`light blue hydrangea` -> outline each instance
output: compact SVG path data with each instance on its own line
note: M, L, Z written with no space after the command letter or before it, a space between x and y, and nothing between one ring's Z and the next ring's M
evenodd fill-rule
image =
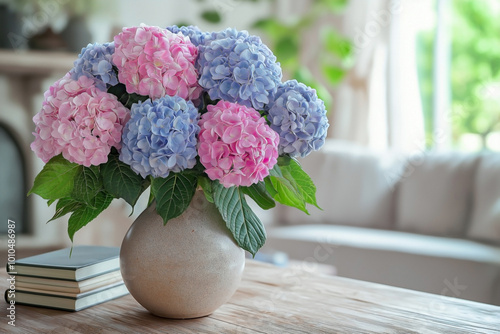
M197 26L191 26L193 25L178 27L177 25L173 25L166 28L166 29L173 33L178 34L179 32L184 36L189 37L191 42L197 47L204 44L205 43L205 39L209 37L211 33L201 31Z
M207 43L208 43L215 40L222 40L227 38L236 39L244 39L248 38L257 39L260 43L260 41L259 37L253 35L249 35L248 31L245 30L239 31L233 28L228 28L226 29L221 31L215 32L210 32L208 36L205 38L206 42Z
M120 160L131 166L132 170L144 177L151 175L155 177L167 177L170 172L177 172L194 167L196 163L197 149L196 150L197 136L200 130L198 125L199 115L198 111L194 106L191 101L187 101L177 96L166 96L151 102L151 99L131 105L131 118L124 127Z
M200 74L199 84L207 91L212 100L222 99L231 102L237 103L260 110L271 100L281 82L282 74L281 68L274 55L268 47L262 43L259 37L250 35L245 31L238 31L234 29L227 29L213 34L205 38L205 45L200 48L200 55L198 59L198 70Z
M88 44L87 47L83 48L78 58L74 63L74 67L70 72L72 79L76 80L81 76L85 76L89 78L93 78L97 88L103 91L107 91L107 85L113 86L118 84L117 74L114 72L113 67L112 59L115 49L114 42L109 43L99 44L98 43L92 44Z
M329 125L324 102L318 98L315 90L295 80L289 80L279 86L273 101L266 107L268 119L271 123L271 128L280 135L279 154L286 153L293 157L304 157L313 151L320 149L324 145Z

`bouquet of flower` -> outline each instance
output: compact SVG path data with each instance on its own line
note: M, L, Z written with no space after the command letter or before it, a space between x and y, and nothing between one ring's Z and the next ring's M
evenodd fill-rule
M143 25L124 29L110 43L89 45L83 49L72 69L45 92L42 109L33 119L36 127L31 148L46 164L35 180L30 193L35 193L48 201L48 206L57 201L54 219L70 213L68 232L71 241L76 232L95 218L116 198L122 198L133 207L142 193L150 187L150 204L155 201L157 211L165 223L185 212L198 186L202 189L208 201L215 204L239 246L253 254L264 244L266 236L263 225L247 204L245 197L249 195L262 209L270 209L278 202L307 212L306 204L317 205L315 197L316 188L296 159L318 149L324 144L328 125L324 104L312 89L294 80L283 82L280 65L270 49L256 36L232 29L209 33L192 26L162 28Z

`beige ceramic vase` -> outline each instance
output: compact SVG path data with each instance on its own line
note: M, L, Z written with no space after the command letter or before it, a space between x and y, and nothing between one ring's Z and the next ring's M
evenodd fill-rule
M144 307L157 316L180 319L194 318L209 315L230 299L239 285L245 262L244 252L235 242L214 204L207 201L202 191L198 189L189 207L181 216L171 220L164 226L162 219L151 206L144 211L131 226L123 241L120 254L121 271L125 283L132 296Z

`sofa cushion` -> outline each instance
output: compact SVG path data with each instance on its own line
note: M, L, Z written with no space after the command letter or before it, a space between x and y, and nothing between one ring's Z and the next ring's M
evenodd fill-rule
M309 225L305 226L290 226L268 229L268 238L262 251L281 251L287 253L290 258L309 262L307 267L314 267L315 262L336 266L338 275L351 278L396 286L438 294L500 305L500 248L468 240L414 234L404 232L379 230L355 227L326 225Z
M467 235L469 237L494 242L500 244L500 154L496 153L492 153L483 155L480 160L475 178L473 206L471 221Z
M310 206L310 216L292 208L281 208L278 220L287 224L321 223L340 224L378 228L392 228L394 219L394 190L403 166L403 159L397 160L395 154L387 153L381 155L368 149L349 143L337 141L329 141L321 151L315 152L306 158L300 161L304 169L314 181L317 187L317 201L323 211Z
M404 174L399 183L396 214L396 226L397 230L427 234L449 236L463 236L470 213L472 198L474 175L478 159L477 155L453 152L447 153L430 153L425 155L413 156L408 159Z
M289 240L291 249L295 241L309 241L320 245L328 244L334 246L346 246L369 250L383 250L451 259L465 260L469 261L493 264L500 268L500 247L469 240L455 238L431 236L404 232L355 227L345 226L320 225L315 224L311 225L305 225L274 227L268 230L268 237L269 247L277 239Z

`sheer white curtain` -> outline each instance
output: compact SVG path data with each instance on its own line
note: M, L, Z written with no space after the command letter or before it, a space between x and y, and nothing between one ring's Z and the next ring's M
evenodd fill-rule
M377 149L385 149L390 148L405 151L421 150L425 145L423 115L419 91L415 53L415 40L417 21L419 17L415 15L414 6L418 6L418 0L351 0L346 10L341 31L353 41L356 61L343 83L336 89L332 125L332 134L334 138L352 141Z

